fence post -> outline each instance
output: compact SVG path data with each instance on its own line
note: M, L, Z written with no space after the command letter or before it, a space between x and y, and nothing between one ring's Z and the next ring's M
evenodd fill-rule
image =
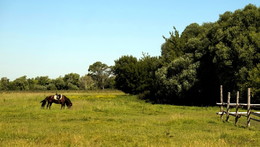
M247 127L250 127L250 118L251 120L250 116L251 112L250 108L251 98L250 88L248 88L248 94L247 107Z
M221 105L220 108L220 112L222 112L220 115L220 119L223 120L223 116L224 112L223 107L223 85L220 85L220 101Z
M239 91L237 91L236 104L236 113L235 124L236 126L239 118L238 114L239 104Z
M226 117L226 121L228 122L229 121L229 117L230 107L230 92L228 92L227 106L227 110L226 114L227 112Z

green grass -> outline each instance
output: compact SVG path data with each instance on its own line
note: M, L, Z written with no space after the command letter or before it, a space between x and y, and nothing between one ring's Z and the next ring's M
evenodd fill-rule
M51 110L41 109L39 102L46 96L54 93L43 92L36 93L24 92L20 93L16 92L12 93L0 93L0 147L19 146L109 146L190 146L258 146L260 143L260 127L258 122L251 122L252 128L246 128L245 118L239 119L239 126L234 126L234 120L233 116L228 123L220 121L219 117L215 113L220 109L217 107L194 107L166 105L154 105L138 100L136 96L132 96L116 91L99 92L94 92L62 93L71 99L73 105L72 109L60 110L60 105L53 104Z

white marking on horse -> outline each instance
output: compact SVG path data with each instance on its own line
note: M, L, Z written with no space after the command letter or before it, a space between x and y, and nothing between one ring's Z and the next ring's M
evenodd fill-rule
M54 99L57 100L58 100L58 96L56 95L54 95Z

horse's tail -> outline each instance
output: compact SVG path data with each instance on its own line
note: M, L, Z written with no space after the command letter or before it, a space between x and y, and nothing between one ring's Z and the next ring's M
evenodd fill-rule
M41 107L44 108L46 104L46 99L43 100L39 103L42 103Z

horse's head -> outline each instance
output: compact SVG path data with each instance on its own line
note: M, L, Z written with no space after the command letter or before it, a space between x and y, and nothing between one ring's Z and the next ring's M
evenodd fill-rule
M72 103L68 104L66 104L69 109L72 107Z
M66 106L69 108L73 107L72 106L72 103L69 98L66 97L65 102Z

